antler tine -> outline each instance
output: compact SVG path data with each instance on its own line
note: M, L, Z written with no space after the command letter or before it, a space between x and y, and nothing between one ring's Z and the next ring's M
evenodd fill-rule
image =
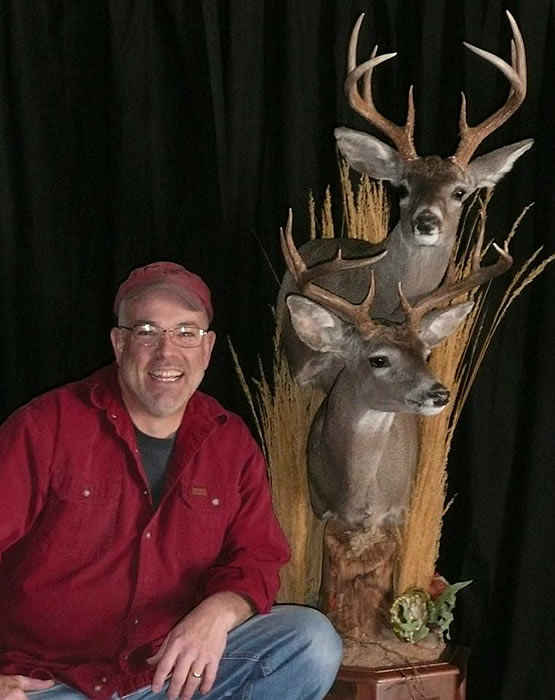
M331 310L339 313L356 326L363 337L368 337L375 329L375 324L370 320L369 313L375 291L374 275L372 274L370 288L364 300L359 304L353 304L347 300L315 284L312 280L330 273L368 266L383 258L386 250L374 256L360 259L343 260L340 248L335 257L330 261L308 268L294 243L292 236L292 212L290 208L285 231L280 229L280 237L282 250L287 267L297 284L302 294Z
M364 17L364 13L359 16L352 32L348 52L348 74L345 81L344 90L352 108L391 139L401 156L407 161L417 158L413 140L414 124L414 107L412 87L409 92L407 120L404 126L397 125L379 113L374 104L371 83L373 69L378 65L396 56L396 52L377 56L377 45L374 49L369 60L357 66L356 59L359 31ZM358 91L358 81L364 76L363 97Z
M464 45L474 53L480 56L500 70L508 79L511 87L505 104L489 117L479 124L469 128L466 117L466 99L463 92L459 124L461 140L458 148L452 160L463 168L468 164L473 154L481 142L510 118L515 113L522 103L525 97L527 88L526 53L523 38L516 22L511 14L506 11L510 23L513 36L511 43L511 66L496 55L465 42Z
M513 265L513 259L508 250L508 245L506 241L503 248L494 243L492 244L499 256L496 262L484 268L480 267L481 253L481 245L477 246L472 256L470 275L456 282L455 275L456 265L453 257L450 263L446 275L441 285L434 291L411 306L406 300L404 304L400 291L400 303L405 313L406 323L416 328L424 315L430 311L451 301L463 294L492 280L506 271Z

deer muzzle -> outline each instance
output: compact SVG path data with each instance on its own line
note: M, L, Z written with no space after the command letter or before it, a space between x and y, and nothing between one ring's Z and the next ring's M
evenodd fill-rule
M450 392L441 384L437 382L429 388L419 392L409 398L408 402L412 407L415 413L426 415L432 415L440 412L447 404L450 398Z
M421 237L419 241L423 245L435 243L439 235L441 224L441 218L431 210L424 210L414 217L413 222L413 231L417 237Z

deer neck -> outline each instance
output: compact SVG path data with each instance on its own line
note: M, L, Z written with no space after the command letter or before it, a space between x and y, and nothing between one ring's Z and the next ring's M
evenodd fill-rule
M368 397L360 390L356 375L348 378L346 372L341 372L332 390L323 403L314 425L326 462L339 471L345 470L345 479L357 478L357 471L368 471L369 461L378 465L389 440L391 430L397 414L373 409L368 402Z
M400 523L406 505L415 462L416 446L416 423L414 415L380 411L368 406L368 396L363 396L355 376L349 381L340 375L330 394L321 406L312 426L308 447L308 469L312 503L319 517L340 519L349 527L365 529L389 521L394 524Z
M395 260L395 266L391 266L392 283L396 285L401 280L404 293L412 300L422 296L438 286L443 278L452 252L453 237L448 231L444 231L440 242L435 245L418 245L411 234L405 236L399 221L387 239L387 255L385 259Z

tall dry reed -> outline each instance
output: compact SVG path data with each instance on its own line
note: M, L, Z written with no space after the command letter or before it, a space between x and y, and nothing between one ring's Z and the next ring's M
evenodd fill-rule
M306 441L313 417L322 399L322 393L298 387L292 376L280 346L279 328L274 335L274 349L271 381L267 379L261 365L259 379L253 380L254 388L250 388L242 372L235 352L232 348L235 365L251 408L267 459L274 509L291 547L291 560L280 572L281 585L277 601L317 605L321 573L323 525L314 515L310 505L306 473Z
M474 307L458 330L432 352L431 367L438 379L451 390L451 402L439 415L420 419L420 452L410 506L402 531L395 589L397 595L412 587L428 588L436 569L444 514L446 510L447 462L454 431L471 388L495 331L511 305L525 288L555 259L554 254L537 264L540 249L515 271L496 310L488 309L488 293L490 285L472 291L465 297L474 301ZM483 199L477 199L478 211L470 243L464 251L459 251L458 278L468 273L473 253L479 240L484 237L487 217L487 206L492 194L490 190ZM506 240L506 246L513 237L521 220L528 208L526 208L513 226Z

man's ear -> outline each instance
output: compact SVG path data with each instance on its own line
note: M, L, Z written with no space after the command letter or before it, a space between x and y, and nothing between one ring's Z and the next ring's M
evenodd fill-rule
M299 295L292 294L287 297L286 301L289 311L292 324L297 336L311 349L320 352L336 352L341 346L341 341L345 335L344 324L340 318L319 304Z
M461 303L446 308L432 311L425 315L420 323L418 334L426 346L430 348L434 347L440 343L446 338L453 333L471 311L474 305L472 301Z
M113 327L110 333L110 338L116 360L119 364L120 359L123 349L124 343L124 339L123 334L119 328Z

